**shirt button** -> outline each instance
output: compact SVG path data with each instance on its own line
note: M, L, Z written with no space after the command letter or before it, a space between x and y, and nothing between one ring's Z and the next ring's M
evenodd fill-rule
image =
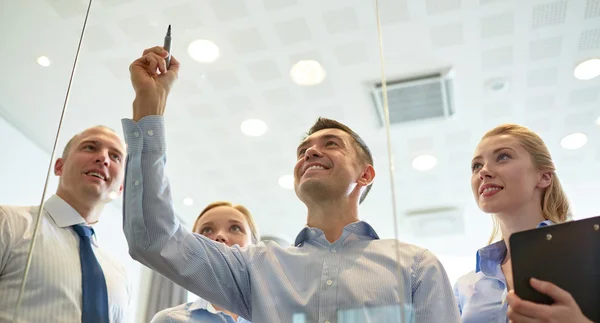
M139 137L140 133L137 131L136 131L133 133L134 137Z
M136 180L134 183L135 186L138 186L139 185L139 181Z
M333 281L331 280L327 280L326 284L329 286L332 285Z
M153 136L153 130L148 130L148 132L147 132L149 136Z

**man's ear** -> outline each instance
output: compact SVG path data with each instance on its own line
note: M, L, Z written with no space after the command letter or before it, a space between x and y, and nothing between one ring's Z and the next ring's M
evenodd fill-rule
M552 182L552 172L543 172L538 182L537 187L542 188L546 188L550 186Z
M365 187L369 185L373 182L374 179L376 174L375 173L374 167L371 165L367 164L357 182L360 185Z
M54 168L54 174L57 176L61 176L63 172L64 163L64 159L62 158L58 158L55 163Z

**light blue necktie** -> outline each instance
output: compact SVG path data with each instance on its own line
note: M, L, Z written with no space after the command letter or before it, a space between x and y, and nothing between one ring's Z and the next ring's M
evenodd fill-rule
M104 274L100 265L92 249L91 237L94 233L93 228L83 225L74 225L73 228L80 237L80 258L82 277L82 323L109 323L108 293Z

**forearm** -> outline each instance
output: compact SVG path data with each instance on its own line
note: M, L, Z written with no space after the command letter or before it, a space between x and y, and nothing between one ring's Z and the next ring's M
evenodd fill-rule
M150 111L158 114L164 112L166 106L167 98L167 94L164 92L160 92L153 95L147 95L143 93L137 93L135 98L133 102L133 121L138 122L143 118L147 116L153 116L148 114L150 110ZM141 106L146 107L152 107L151 109L142 109Z

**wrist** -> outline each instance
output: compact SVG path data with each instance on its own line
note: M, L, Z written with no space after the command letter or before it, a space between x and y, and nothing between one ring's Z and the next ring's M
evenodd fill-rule
M166 96L156 96L156 94L152 95L152 96L136 93L136 96L133 102L133 121L137 122L144 117L150 115L163 115L165 110L166 102Z

